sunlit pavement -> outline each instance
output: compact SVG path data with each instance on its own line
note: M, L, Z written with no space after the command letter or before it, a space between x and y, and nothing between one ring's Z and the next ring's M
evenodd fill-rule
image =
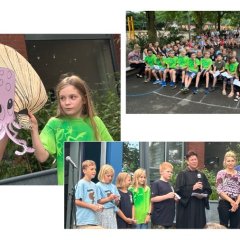
M205 81L200 82L199 90L198 94L193 94L192 91L194 84L191 85L190 92L184 95L181 91L181 84L178 82L176 89L172 89L168 84L165 88L158 84L154 85L152 82L144 83L144 80L141 78L137 78L135 74L127 77L126 86L126 113L133 114L145 114L149 113L154 114L160 113L161 114L165 113L168 114L176 113L181 114L192 114L190 113L199 114L208 114L212 113L219 114L240 114L240 102L234 102L234 97L230 98L226 96L222 95L222 82L217 83L216 91L210 92L206 95L204 92L205 85ZM227 93L231 92L230 91L230 86L228 86Z

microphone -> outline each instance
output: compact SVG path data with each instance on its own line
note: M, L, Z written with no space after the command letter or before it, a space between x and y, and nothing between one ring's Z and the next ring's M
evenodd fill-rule
M202 178L201 173L198 173L197 176L198 181L201 182L202 182Z
M67 156L66 158L66 162L67 160L73 167L77 169L77 167L73 160L72 160L70 156Z

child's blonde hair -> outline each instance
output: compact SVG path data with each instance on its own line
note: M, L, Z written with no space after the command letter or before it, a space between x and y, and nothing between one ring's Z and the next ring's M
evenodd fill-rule
M125 172L120 172L122 173L119 173L116 179L116 187L121 189L122 188L126 187L126 181L127 177L130 177L131 179L131 175L129 173Z
M235 153L236 152L231 151L227 151L229 152L226 152L224 157L223 166L226 167L226 161L227 157L231 157L235 159L234 160L237 162L237 157Z
M107 174L112 174L114 177L114 170L112 166L107 164L103 165L102 165L98 174L98 179L99 181L104 183L104 176Z
M138 187L139 189L139 180L138 180L140 176L144 174L146 177L146 171L144 169L140 168L138 169L134 172L133 177L132 184L133 188L137 189ZM143 186L145 190L147 186L146 182L147 182L146 180Z
M160 164L160 174L163 170L164 171L169 168L171 168L173 171L173 165L171 163L167 162L162 162L164 163Z
M58 100L57 114L56 116L57 118L65 116L65 114L61 107L60 102L59 94L62 89L70 85L76 88L83 99L84 105L83 104L82 114L90 118L90 121L93 128L96 139L96 140L100 140L99 137L96 124L94 120L94 116L96 115L94 107L91 96L90 90L86 82L76 75L71 73L67 74L64 74L60 76L60 81L56 88L57 102Z
M96 166L96 163L92 160L86 160L82 162L82 170L86 170L89 166Z

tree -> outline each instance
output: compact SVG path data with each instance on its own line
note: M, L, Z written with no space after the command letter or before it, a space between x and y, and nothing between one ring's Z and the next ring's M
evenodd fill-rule
M155 11L146 11L147 24L147 28L148 32L149 42L155 43L154 42L156 41L157 37L156 29L155 24Z
M131 147L131 144L128 142L123 142L123 171L129 172L133 173L139 166L140 161L139 158L139 149L134 147Z

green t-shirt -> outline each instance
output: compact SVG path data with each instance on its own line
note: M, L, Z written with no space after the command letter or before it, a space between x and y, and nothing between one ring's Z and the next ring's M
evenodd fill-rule
M146 63L150 66L152 67L152 65L153 67L156 60L156 56L157 55L153 54L150 56L146 56L144 60L145 62Z
M182 69L187 67L189 58L188 56L183 56L179 55L178 58L178 64L181 69L182 67Z
M155 63L155 65L157 65L161 67L165 67L166 63L165 62L166 58L164 57L160 59L158 58L156 58Z
M203 58L202 57L201 62L202 69L206 69L205 70L210 68L210 67L212 64L212 59L208 58Z
M192 58L189 58L188 63L188 71L193 72L198 72L199 71L199 67L200 63L199 59L196 58L194 61Z
M236 73L237 69L239 63L237 62L233 62L235 63L227 63L226 65L226 69L231 73L229 74L233 74Z
M166 62L168 66L168 68L175 69L177 65L178 59L178 58L174 56L175 57L168 57L166 58Z
M150 189L147 185L146 188L140 187L136 189L132 187L129 188L129 191L131 191L133 195L135 212L135 218L137 222L137 224L143 224L147 215L147 214L150 210L150 196L151 194Z
M57 166L58 184L60 185L64 184L64 161L63 150L65 141L96 141L93 129L89 118L79 118L75 119L65 118L58 118L52 117L47 123L41 132L40 137L42 143L45 149L52 155L57 158ZM101 141L113 141L113 140L106 127L102 121L99 117L95 116L94 120L96 124L99 135Z

